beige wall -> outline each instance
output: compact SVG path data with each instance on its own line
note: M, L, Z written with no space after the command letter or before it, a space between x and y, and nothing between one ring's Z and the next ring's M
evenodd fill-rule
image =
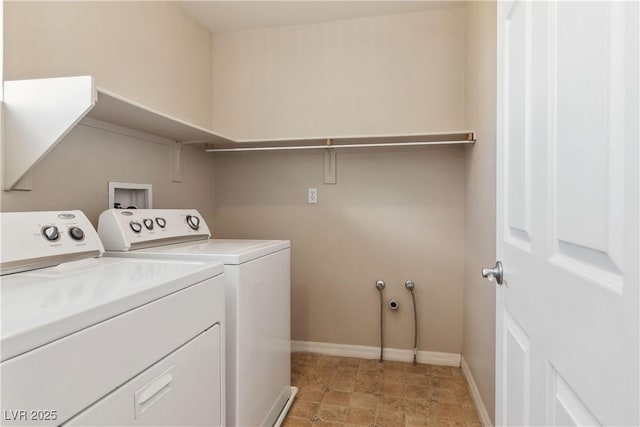
M3 19L4 13L4 0L0 0L0 82L4 82L4 59L3 61L4 53L4 17ZM3 85L0 85L0 101L3 101L4 99ZM0 120L0 132L2 128L2 120Z
M466 83L467 93L467 126L477 132L477 143L466 152L465 185L465 228L464 332L463 356L470 368L485 406L492 420L494 416L495 364L495 285L481 278L479 273L482 266L492 266L495 262L495 197L496 92L496 2L469 2L467 18L467 75Z
M5 48L4 53L5 79L10 80L27 78L50 77L90 74L96 78L97 85L163 112L205 127L211 127L211 78L212 70L210 33L199 25L175 2L88 2L80 1L58 2L40 2L8 1L5 5Z
M182 149L183 165L183 183L172 183L172 146L98 129L81 124L72 131L32 170L33 191L14 191L2 193L2 211L57 210L82 209L96 226L99 214L108 207L108 181L153 184L153 207L158 208L179 208L190 207L197 208L208 221L212 221L213 201L213 182L212 159L195 148Z
M291 239L292 246L292 339L297 340L373 346L379 346L379 297L374 283L378 279L386 280L385 299L396 297L400 302L400 311L392 312L385 308L385 347L409 349L413 347L413 313L410 294L404 287L405 279L415 280L419 320L419 349L424 350L460 353L462 348L462 311L464 196L464 149L457 147L440 147L392 151L371 151L339 152L338 157L338 185L323 185L323 153L293 152L238 154L217 154L215 158L215 209L213 232L219 238L238 238ZM318 205L306 204L307 187L318 187Z
M5 79L14 79L86 74L95 76L98 85L153 108L203 126L209 126L211 121L211 34L203 29L176 4L168 2L6 2L4 14L5 45L4 52ZM183 150L184 178L180 185L171 181L172 152L170 146L79 126L33 169L33 192L2 192L2 210L9 211L59 209L82 209L95 222L99 213L107 207L107 186L109 180L153 184L154 207L194 207L210 218L213 204L211 159L194 148Z
M356 19L324 23L216 34L213 39L214 64L213 75L213 127L223 133L243 139L312 136L325 136L458 130L464 129L464 45L465 3L436 3L427 11L418 13Z
M405 279L415 280L420 324L419 349L457 353L462 351L462 308L464 201L464 148L439 147L391 151L364 150L338 153L338 185L323 185L323 153L268 153L215 155L215 201L214 234L219 237L251 237L291 239L292 243L292 336L295 340L379 346L379 305L375 279L386 280L385 298L398 298L401 308L396 314L385 308L385 347L412 349L413 320L410 294L404 287ZM244 138L262 138L455 130L464 129L465 4L444 4L426 12L261 30L233 32L214 36L214 126L222 132ZM319 204L306 204L307 187L319 188Z

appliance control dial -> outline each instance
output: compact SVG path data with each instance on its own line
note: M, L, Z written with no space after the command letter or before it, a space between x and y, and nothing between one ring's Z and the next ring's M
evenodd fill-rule
M83 230L78 227L70 227L68 231L72 239L78 241L82 241L84 238L84 234Z
M155 220L155 221L160 228L165 228L166 224L166 220L165 219L160 217L156 217Z
M190 228L194 230L198 230L199 229L199 225L200 219L196 216L191 215L187 215L186 217L186 221Z
M133 221L129 223L131 230L135 233L140 233L142 230L142 225L138 222Z
M56 226L50 225L52 226L46 226L42 228L42 234L47 240L52 241L56 241L60 238L60 234L58 229Z
M148 219L143 219L143 223L145 227L149 230L153 230L154 226L153 220L146 218Z

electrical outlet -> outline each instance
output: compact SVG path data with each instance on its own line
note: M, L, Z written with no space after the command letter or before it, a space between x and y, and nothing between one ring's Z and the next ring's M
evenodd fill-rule
M312 204L316 204L318 201L318 197L317 188L308 188L307 203Z

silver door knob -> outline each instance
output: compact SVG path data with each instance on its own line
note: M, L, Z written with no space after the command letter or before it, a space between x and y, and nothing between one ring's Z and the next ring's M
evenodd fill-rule
M501 261L497 261L494 268L482 268L481 273L483 277L488 279L491 281L495 280L498 285L502 285L503 281L503 267Z

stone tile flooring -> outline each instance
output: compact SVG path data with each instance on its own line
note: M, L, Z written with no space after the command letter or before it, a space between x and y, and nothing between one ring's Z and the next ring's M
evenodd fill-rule
M306 353L292 353L291 384L299 388L299 392L284 422L283 427L311 426L315 427L344 426L406 427L431 426L482 426L479 419L465 381L459 368L420 364L414 365L402 362L393 362L330 356Z

